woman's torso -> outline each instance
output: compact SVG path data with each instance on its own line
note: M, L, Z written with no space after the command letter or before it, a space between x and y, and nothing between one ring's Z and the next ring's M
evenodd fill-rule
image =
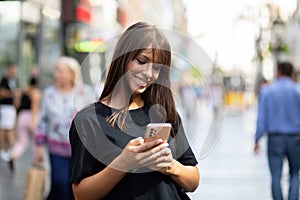
M31 108L31 99L28 91L24 92L23 91L21 97L20 101L20 105L18 109L18 113L19 112L23 110L30 110Z
M97 103L85 109L86 113L82 112L74 118L73 128L71 128L70 137L74 147L74 160L84 160L84 163L79 165L73 166L72 182L78 182L84 178L97 173L105 168L114 158L114 156L118 155L130 140L137 137L143 136L146 126L151 120L148 113L150 108L147 105L139 109L129 111L128 116L132 123L126 127L126 131L122 131L117 127L112 127L106 122L107 116L111 116L111 109L107 106L101 103ZM179 188L170 177L160 173L144 169L140 171L128 173L107 196L105 199L150 199L173 200L180 199L179 194ZM193 161L186 160L184 155L181 161L185 164L195 165L197 163L193 154L190 151L187 156L193 156ZM82 146L86 153L83 154L75 152L77 147ZM90 119L93 115L96 119ZM93 133L95 129L97 133Z

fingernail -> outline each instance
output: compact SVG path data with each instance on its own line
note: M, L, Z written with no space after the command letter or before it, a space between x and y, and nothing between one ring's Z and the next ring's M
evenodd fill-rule
M168 143L164 143L163 146L168 147L170 145Z
M159 143L163 142L163 141L161 138L156 141Z

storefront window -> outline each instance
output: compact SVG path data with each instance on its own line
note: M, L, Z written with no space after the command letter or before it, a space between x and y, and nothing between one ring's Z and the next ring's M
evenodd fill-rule
M20 28L20 2L0 2L0 71L2 75L5 69L8 62L11 62L18 63L18 58L19 54L18 47L18 35ZM13 13L15 14L10 14Z

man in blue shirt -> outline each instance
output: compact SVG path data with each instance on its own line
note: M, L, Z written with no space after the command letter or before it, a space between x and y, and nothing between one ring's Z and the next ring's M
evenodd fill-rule
M255 135L255 145L254 150L257 154L259 150L259 140L266 132L268 136L268 148L267 153L272 182L271 186L272 190L272 195L274 200L283 200L281 185L282 168L284 159L287 158L289 165L290 180L289 183L289 200L299 200L299 178L300 156L300 87L292 80L293 68L292 64L287 62L278 63L277 72L277 81L267 86L262 89L259 98L258 108L257 127Z

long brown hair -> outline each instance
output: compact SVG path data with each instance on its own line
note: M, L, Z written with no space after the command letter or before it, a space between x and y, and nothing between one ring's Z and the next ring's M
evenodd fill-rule
M156 26L143 22L137 22L128 28L120 37L116 45L110 66L104 86L104 88L99 100L107 99L111 102L111 96L117 83L126 72L126 66L151 44L152 47L153 57L158 57L158 62L162 65L157 82L158 84L152 83L141 95L141 96L145 103L149 105L159 104L166 110L166 121L174 124L177 116L175 105L171 89L170 73L171 55L171 49L168 41L162 32ZM132 101L130 98L129 104L125 102L128 106L122 109L114 111L108 121L114 126L116 121L121 129L125 122L125 119L128 113L128 107ZM126 97L123 101L127 101Z

